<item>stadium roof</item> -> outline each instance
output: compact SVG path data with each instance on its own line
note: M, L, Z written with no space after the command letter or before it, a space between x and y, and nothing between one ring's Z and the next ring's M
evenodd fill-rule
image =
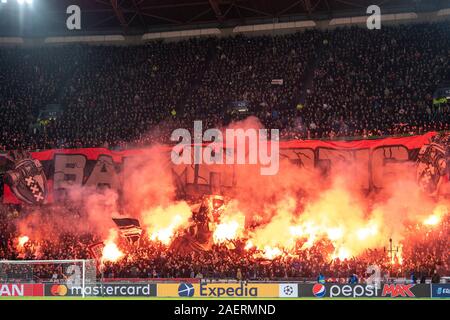
M297 20L314 20L329 19L335 17L345 17L366 15L366 10L369 5L376 4L380 6L383 13L434 11L450 7L450 0L33 0L32 6L26 2L19 4L17 0L2 0L8 3L0 3L0 34L19 36L59 35L67 34L66 23L67 16L66 9L69 5L77 4L82 10L82 33L110 33L135 34L151 31L165 31L209 27L232 27L239 25L290 21Z

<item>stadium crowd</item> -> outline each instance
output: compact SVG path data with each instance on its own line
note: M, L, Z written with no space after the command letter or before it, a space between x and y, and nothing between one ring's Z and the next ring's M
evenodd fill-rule
M203 120L203 127L222 126L248 115L256 115L265 127L281 129L281 138L332 138L346 136L372 136L420 133L432 130L449 130L449 104L433 105L432 96L435 89L449 78L449 62L450 40L448 23L429 23L415 25L387 26L375 31L354 27L324 31L312 30L285 35L248 37L243 35L220 38L202 38L173 42L154 41L141 46L118 46L82 45L48 46L33 48L0 48L0 107L2 111L0 149L37 149L69 147L129 147L156 142L169 142L170 132L175 128L193 128L193 120ZM63 112L54 119L47 119L36 126L39 110L50 104L59 104Z
M448 23L429 23L414 25L387 26L375 31L354 27L324 31L314 30L274 36L203 38L172 42L155 41L139 46L66 45L31 48L0 48L0 127L0 150L90 147L128 148L158 142L166 144L174 128L193 128L193 120L203 120L203 128L226 126L232 121L255 114L265 127L281 129L282 139L302 139L380 136L450 130L449 104L433 105L433 91L450 78L450 28ZM271 260L263 258L260 252L244 249L242 244L216 245L209 251L182 256L157 243L142 238L139 246L124 245L125 257L114 263L106 262L101 274L106 278L181 278L238 279L315 278L319 272L331 278L346 278L352 273L363 279L368 265L376 264L395 277L430 277L437 268L442 275L450 272L448 245L449 221L447 216L439 227L434 229L424 225L412 225L402 241L402 253L392 261L385 250L368 250L362 255L344 260L330 259L330 243L325 240L316 242L311 248L284 254ZM68 230L47 230L41 237L18 244L20 233L16 223L20 215L20 208L0 204L0 259L81 259L92 258L88 248L101 240L92 231L72 232ZM36 126L39 111L49 104L60 104L63 113ZM63 277L61 271L42 266L32 272L37 279L57 279ZM31 271L18 268L9 271L18 277ZM68 209L74 220L81 215L76 211Z
M367 277L366 270L369 265L378 265L381 269L384 277L390 277L411 279L414 274L415 279L430 278L436 269L442 276L450 273L450 262L448 248L448 236L450 229L450 216L446 215L439 226L432 227L420 224L410 224L404 237L399 244L402 248L401 253L392 254L383 249L369 249L356 257L341 260L331 258L334 248L327 238L316 242L309 248L300 250L303 243L299 242L296 248L270 259L264 257L263 252L254 249L245 249L243 240L237 240L232 243L214 244L211 250L182 255L159 242L149 240L147 236L142 236L138 244L132 244L123 238L117 242L124 256L115 262L106 261L97 274L98 278L186 278L252 280L285 279L314 279L320 272L330 281L347 281L349 275L356 274L362 282ZM46 229L34 240L32 235L26 243L19 244L17 238L21 235L17 226L17 210L3 206L0 218L0 259L31 260L91 259L96 258L89 247L102 240L92 232L73 232L56 227ZM59 281L65 279L63 268L57 265L41 265L32 267L14 266L7 270L0 270L4 277L26 279Z
M378 136L398 134L421 133L433 130L447 130L449 125L449 110L433 110L432 96L437 83L447 77L450 66L448 60L450 41L448 36L449 29L432 26L425 28L421 25L411 25L398 28L384 28L383 32L372 33L369 29L362 30L355 28L333 31L326 34L327 43L323 58L315 69L313 90L308 91L305 114L311 128L311 124L320 124L310 132L314 137L352 135L363 136L374 135Z
M442 274L447 274L450 270L450 262L448 250L448 235L450 224L450 217L447 216L440 227L435 229L416 224L411 226L406 236L402 241L402 253L397 255L391 255L383 249L369 249L359 256L341 260L339 258L331 259L334 248L327 238L316 242L310 248L300 250L302 243L298 243L296 249L288 251L272 259L267 259L262 252L256 249L244 250L244 243L234 242L233 245L228 244L215 244L210 251L196 252L186 256L167 251L163 245L145 241L141 249L130 250L130 263L126 258L116 263L107 263L104 270L104 276L111 278L147 277L160 278L193 278L220 279L253 280L284 279L314 279L319 272L323 274L331 281L346 281L351 274L357 274L360 280L366 278L367 267L371 265L378 265L386 277L406 278L410 279L413 273L418 280L422 277L430 278L435 270Z

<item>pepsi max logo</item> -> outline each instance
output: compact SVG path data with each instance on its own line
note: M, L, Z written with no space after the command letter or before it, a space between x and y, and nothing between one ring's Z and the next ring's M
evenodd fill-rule
M326 292L326 288L325 285L318 283L313 286L312 291L314 296L317 297L321 298L325 296Z
M193 296L195 291L194 286L190 283L181 283L178 288L178 295L181 297L191 297Z

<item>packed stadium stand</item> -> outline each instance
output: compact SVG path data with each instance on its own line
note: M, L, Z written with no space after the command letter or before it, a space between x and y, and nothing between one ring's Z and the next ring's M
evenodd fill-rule
M191 39L177 42L153 42L140 46L101 46L71 45L28 49L18 48L1 48L0 52L2 123L3 132L0 144L3 150L18 148L39 149L58 147L118 146L124 142L135 143L167 142L173 128L191 128L193 120L203 120L208 127L225 125L240 116L232 113L232 102L245 102L250 114L256 115L267 128L282 129L282 138L329 138L347 136L365 137L449 130L449 106L434 107L432 97L434 90L449 77L448 53L450 49L449 26L447 22L389 27L374 31L356 27L325 31L311 30L287 35L250 37L241 35L232 37ZM61 104L64 115L33 132L29 126L35 123L40 109L51 103ZM277 79L283 79L283 85L272 84Z
M439 229L431 231L425 226L411 225L405 239L401 264L392 265L389 257L383 248L367 250L363 255L350 259L329 261L324 254L331 243L326 240L315 243L310 249L299 251L295 257L271 260L255 258L256 250L243 250L243 243L240 250L230 250L225 244L215 245L210 251L195 253L191 255L179 255L176 250L168 250L164 244L146 240L137 247L128 247L127 256L131 258L113 262L106 262L101 274L106 278L196 278L253 280L314 279L320 271L333 281L346 281L349 275L354 273L359 275L362 279L368 265L377 264L384 272L383 277L403 277L410 280L413 275L417 279L431 277L437 265L441 274L448 274L450 265L448 259L448 241L449 223L448 216ZM70 232L47 234L47 240L29 241L24 245L23 250L18 251L15 239L21 234L14 227L14 218L7 214L7 209L3 207L0 223L0 258L10 260L22 259L27 260L39 259L44 260L79 259L90 259L90 254L87 248L90 244L98 242L100 239L91 233L75 234ZM57 265L37 268L34 272L35 277L42 280L50 280L55 273L60 281L64 280L61 268ZM72 222L82 221L81 213L77 214L75 209L70 209L65 218ZM50 222L51 213L47 215ZM417 234L422 235L418 239Z
M118 150L170 143L170 133L177 128L192 129L194 120L203 120L203 129L228 126L232 122L255 116L265 128L279 129L282 140L353 140L450 131L450 104L434 102L433 95L437 88L450 84L450 22L442 21L384 26L381 30L372 30L359 26L309 29L281 34L209 36L174 41L156 40L133 45L77 44L26 46L0 46L0 152L4 154L11 150L36 150L101 147ZM226 244L215 243L210 250L183 255L159 242L144 238L138 246L121 243L127 252L127 259L104 263L100 278L197 278L250 280L315 279L319 272L345 283L350 274L364 275L368 265L377 264L391 277L423 279L432 277L438 265L441 275L450 273L448 242L450 216L447 212L435 230L412 222L405 227L400 261L394 261L385 248L369 249L356 257L329 260L330 242L325 238L304 249L278 259L262 259L257 249L244 249L245 243L236 241L231 251ZM0 208L0 260L50 260L91 258L90 246L103 240L95 232L45 229L45 239L32 239L18 245L21 232L17 226L35 212L33 207L1 203ZM63 204L45 205L38 209L42 226L52 225L55 219L63 219L69 225L84 225L86 216L80 204L67 202ZM34 271L34 281L65 281L60 267L43 266ZM23 269L9 270L10 280L22 279ZM52 105L57 111L43 115Z

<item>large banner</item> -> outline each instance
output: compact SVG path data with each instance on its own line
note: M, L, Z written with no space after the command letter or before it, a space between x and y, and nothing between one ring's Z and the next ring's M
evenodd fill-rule
M7 155L0 155L0 166L3 166L4 178L3 203L21 203L34 204L49 203L64 196L65 191L73 187L81 187L110 188L120 191L130 172L132 160L137 157L148 157L149 152L160 153L159 158L165 161L164 167L172 172L177 189L181 189L185 195L196 191L209 192L218 186L223 190L239 187L239 165L219 164L182 164L176 165L171 162L172 146L163 146L157 148L116 151L100 148L50 150L29 153L11 152ZM351 141L330 141L300 140L280 142L280 161L286 160L300 169L317 169L325 175L338 165L348 164L349 174L358 175L361 188L369 190L383 188L388 177L402 168L412 171L424 185L424 189L433 192L438 186L442 178L449 173L446 165L449 135L438 135L434 132L419 136Z

